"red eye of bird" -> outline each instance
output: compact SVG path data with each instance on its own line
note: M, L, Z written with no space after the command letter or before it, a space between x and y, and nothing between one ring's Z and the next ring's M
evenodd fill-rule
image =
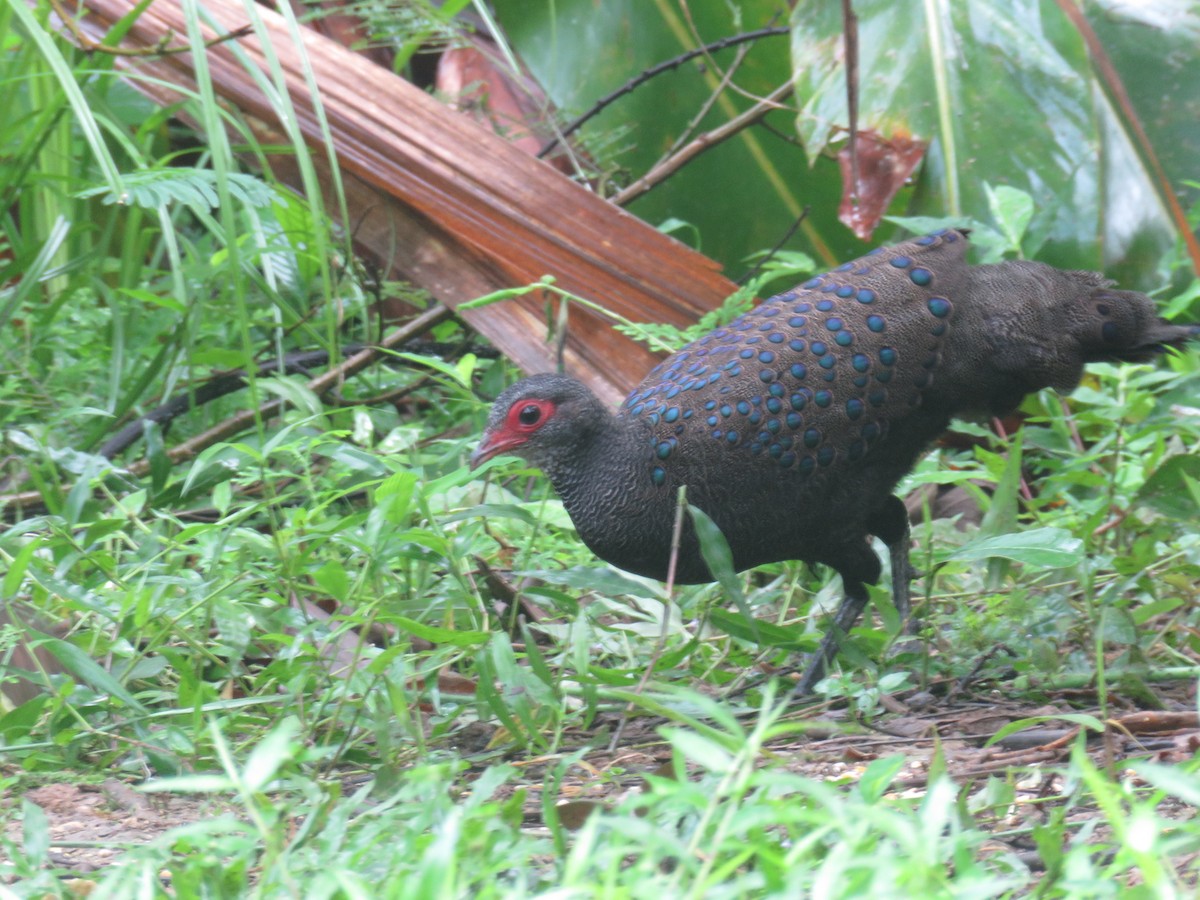
M507 427L519 433L530 433L540 428L553 413L555 408L554 404L545 400L526 400L515 403L510 409L507 418Z

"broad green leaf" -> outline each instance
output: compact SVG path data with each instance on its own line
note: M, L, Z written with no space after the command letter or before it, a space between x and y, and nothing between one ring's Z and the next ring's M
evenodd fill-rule
M99 692L108 694L120 700L131 709L144 713L145 709L137 699L105 669L101 666L84 651L73 644L56 638L46 638L38 641L39 645L52 654L71 674Z
M1063 568L1078 564L1083 558L1083 542L1064 529L1051 527L1045 527L1026 531L999 535L971 542L951 553L948 558L968 561L992 559L997 557L1048 568Z

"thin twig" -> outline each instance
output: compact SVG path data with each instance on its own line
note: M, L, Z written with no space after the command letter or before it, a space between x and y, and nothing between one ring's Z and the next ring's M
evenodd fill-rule
M772 111L782 108L781 101L790 96L795 86L789 82L778 88L757 104L721 126L699 136L673 156L654 168L614 197L612 202L619 206L626 205L669 177L694 158L752 125Z
M666 71L673 69L698 56L713 52L748 41L757 40L764 37L789 34L789 29L785 27L771 27L728 37L692 50L652 67L630 80L626 84L597 101L588 111L565 126L557 137L548 142L537 154L538 158L543 158L555 148L561 140L569 136L618 99L654 77Z
M859 169L858 165L857 142L859 58L858 45L858 21L852 6L852 0L842 0L843 11L844 61L846 72L846 79L849 137L849 151L851 175L849 189L849 195L852 205L858 206Z

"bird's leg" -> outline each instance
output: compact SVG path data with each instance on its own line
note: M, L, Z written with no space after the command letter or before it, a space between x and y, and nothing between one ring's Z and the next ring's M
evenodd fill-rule
M827 662L831 660L838 650L843 638L859 619L868 602L868 596L865 586L862 582L851 582L843 576L845 587L845 594L818 648L810 658L803 674L794 691L795 696L806 696L811 694L815 686L824 676Z
M901 621L901 634L911 634L913 630L911 618L911 592L910 585L916 574L910 560L911 535L907 510L903 502L895 496L890 496L877 516L870 524L871 532L882 540L888 548L892 579L892 599Z
M874 583L878 579L879 567L873 553L868 550L874 569L863 560L857 565L839 569L843 576L845 595L821 643L809 662L795 690L796 696L807 696L824 676L826 665L836 653L844 636L856 623L866 607L869 599L864 582ZM911 633L911 598L910 583L915 574L910 562L910 532L907 509L899 498L890 495L885 503L868 523L869 532L880 538L888 548L892 574L892 598L900 618L902 633ZM851 577L850 572L859 574L859 578Z

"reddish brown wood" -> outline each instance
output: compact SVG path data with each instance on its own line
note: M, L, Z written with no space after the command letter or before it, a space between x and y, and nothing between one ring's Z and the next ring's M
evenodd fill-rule
M216 94L268 128L279 128L276 109L235 55L235 49L270 79L264 41L280 64L298 128L318 165L325 166L323 135L303 73L306 59L319 87L333 149L351 201L349 226L360 244L382 260L393 260L406 276L452 307L494 289L529 283L549 273L560 286L633 320L688 324L718 303L735 288L711 261L613 206L387 71L313 31L301 27L298 47L282 16L257 6L262 23L261 33L210 47L206 58ZM613 331L608 321L576 307L572 312L564 365L610 402L621 398L656 360L652 352ZM551 348L546 345L543 303L536 297L463 313L465 319L526 371L550 371L555 365ZM124 39L131 46L155 45L165 34L185 35L186 25L179 0L159 0L148 7ZM195 86L192 56L181 54L149 59L123 58L120 65L187 90ZM205 0L204 9L224 33L248 24L243 5L229 0ZM86 0L91 28L103 28L130 11L126 0ZM134 84L161 102L177 101L165 88L134 78Z

